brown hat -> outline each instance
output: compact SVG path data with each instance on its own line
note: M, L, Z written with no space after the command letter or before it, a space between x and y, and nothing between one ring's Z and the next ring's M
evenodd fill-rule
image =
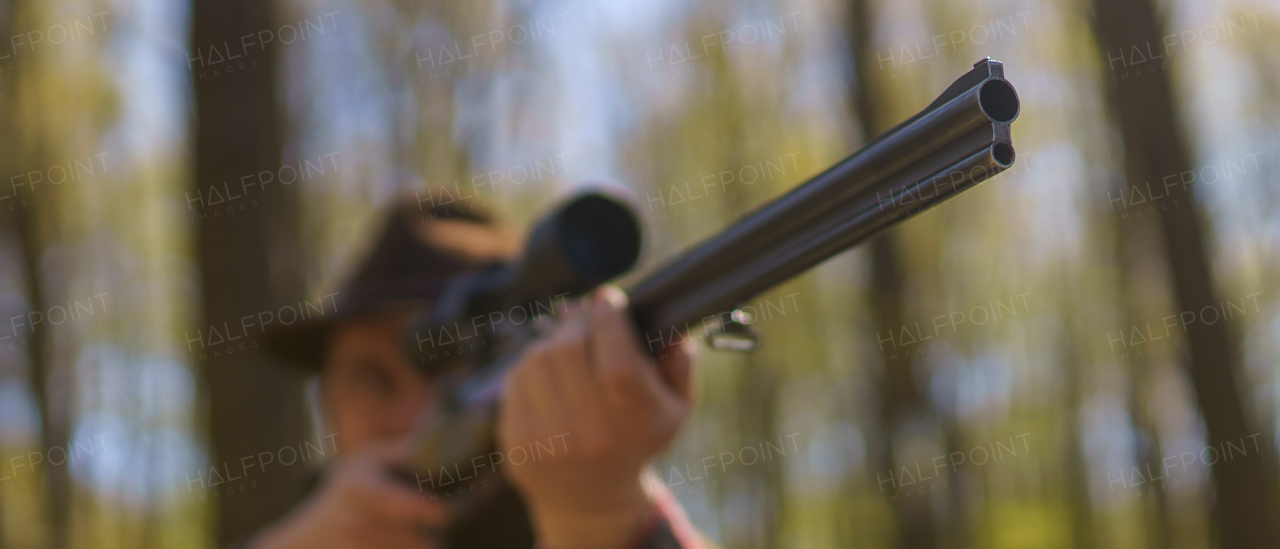
M488 211L471 201L425 205L408 198L397 202L389 213L387 221L370 252L335 298L335 312L271 331L265 336L266 350L294 365L313 371L320 371L330 330L341 321L360 315L404 305L421 305L439 297L450 277L511 259L515 254L513 243L495 223Z

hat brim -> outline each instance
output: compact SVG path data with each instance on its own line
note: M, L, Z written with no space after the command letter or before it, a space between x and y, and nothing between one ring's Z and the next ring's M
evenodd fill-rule
M429 302L426 298L419 298L414 300L405 299L393 301L346 304L342 312L318 317L288 326L283 326L267 332L264 337L265 346L268 353L294 367L313 373L320 372L323 368L325 355L329 346L329 340L334 329L346 321L363 316L395 310L415 301L422 306Z
M334 310L288 326L278 325L264 335L265 351L293 366L312 372L321 371L335 327L356 317L384 311L392 311L427 305L444 293L455 276L508 261L514 254L514 247L501 245L507 241L503 232L491 222L487 212L474 208L463 211L446 210L435 206L424 209L419 201L406 199L393 208L371 250L350 279L336 295Z
M420 279L382 279L366 287L348 290L340 293L333 312L314 316L307 320L286 326L282 325L267 331L264 337L266 351L273 356L307 372L320 372L323 368L325 354L328 350L330 337L335 327L354 318L375 314L411 310L430 305L444 293L453 278L448 276Z
M324 356L328 349L328 341L334 327L351 319L372 314L410 309L428 305L440 296L449 282L450 277L434 277L422 279L386 278L372 282L367 287L350 289L338 293L334 311L323 315L316 315L307 320L287 326L282 325L267 331L264 337L266 350L271 355L305 371L318 372L323 368Z

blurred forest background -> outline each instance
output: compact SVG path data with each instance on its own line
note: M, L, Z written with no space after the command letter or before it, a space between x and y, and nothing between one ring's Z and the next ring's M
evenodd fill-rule
M446 2L395 0L0 0L0 460L0 547L218 547L287 509L292 486L325 456L222 483L213 471L244 456L326 444L307 410L307 380L263 365L259 327L237 327L238 318L313 304L333 290L395 196L489 205L520 227L586 181L616 181L634 189L649 230L643 270L847 155L870 137L919 110L983 55L1002 60L1022 99L1015 168L763 297L761 351L749 356L703 353L701 405L658 471L700 527L729 547L1280 547L1280 484L1276 476L1280 407L1280 5L1271 0L714 0Z

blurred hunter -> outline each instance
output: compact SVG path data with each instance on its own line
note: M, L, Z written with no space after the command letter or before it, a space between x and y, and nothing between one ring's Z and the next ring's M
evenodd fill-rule
M240 545L251 549L336 548L492 548L587 549L696 548L709 546L690 524L670 492L647 469L649 462L671 444L691 410L692 345L683 344L657 365L642 351L626 311L627 296L615 287L601 287L580 299L562 300L554 320L523 353L502 387L495 452L443 471L413 472L410 457L415 425L429 419L436 384L464 362L416 367L401 349L401 333L411 314L441 299L451 276L512 258L517 247L487 212L472 204L428 207L410 199L396 203L371 251L338 294L337 312L272 334L267 347L287 362L318 374L325 432L337 433L337 456L316 486L290 514Z

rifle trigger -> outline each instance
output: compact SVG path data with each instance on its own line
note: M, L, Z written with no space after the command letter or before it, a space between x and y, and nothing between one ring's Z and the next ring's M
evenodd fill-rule
M756 321L752 315L741 309L735 309L730 315L730 320L722 324L720 328L708 334L707 342L712 349L724 351L745 352L751 352L757 348L760 338L758 332L750 326Z

